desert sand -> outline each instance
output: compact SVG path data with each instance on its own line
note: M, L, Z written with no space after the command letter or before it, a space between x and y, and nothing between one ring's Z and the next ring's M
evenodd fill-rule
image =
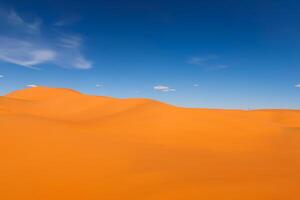
M16 91L0 97L0 200L202 200L300 200L300 110L258 110L248 111L180 108L149 99L121 99L106 97L85 95L72 90L39 87Z

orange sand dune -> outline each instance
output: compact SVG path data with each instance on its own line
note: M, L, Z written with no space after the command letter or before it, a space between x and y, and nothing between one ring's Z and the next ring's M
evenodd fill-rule
M119 99L84 95L72 90L37 87L14 92L0 98L0 199L9 200L202 200L300 200L300 111L284 110L259 110L255 111L196 109L179 108L148 99Z

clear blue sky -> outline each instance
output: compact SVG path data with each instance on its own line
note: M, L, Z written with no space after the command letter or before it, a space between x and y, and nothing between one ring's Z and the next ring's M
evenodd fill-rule
M28 0L24 1L14 0L0 0L0 94L32 85L40 85L54 87L65 87L75 89L84 93L120 97L141 97L152 98L173 104L188 107L229 108L287 108L300 109L300 57L300 2L296 0L204 0L186 0L182 1L170 0L122 0L98 1Z

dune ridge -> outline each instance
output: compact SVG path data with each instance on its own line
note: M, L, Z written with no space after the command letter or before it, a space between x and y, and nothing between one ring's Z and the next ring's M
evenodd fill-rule
M300 200L298 188L300 181L300 110L257 110L249 111L181 108L149 99L120 99L109 97L85 95L71 89L36 87L12 92L0 98L0 199L11 200L16 199L41 200L78 199L131 200L135 199L160 200L206 199L213 200L254 200Z

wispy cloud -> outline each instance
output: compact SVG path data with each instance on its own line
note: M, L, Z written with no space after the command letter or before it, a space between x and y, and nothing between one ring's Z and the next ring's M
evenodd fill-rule
M298 84L295 85L296 88L300 88L300 83Z
M193 87L199 87L201 85L197 84L193 84Z
M79 55L72 61L71 65L72 63L74 67L80 69L90 69L92 66L92 62L89 61L84 58L83 56Z
M176 90L175 89L168 86L162 85L156 85L158 86L154 86L153 88L155 91L162 92L175 92Z
M60 37L58 42L58 46L65 47L63 48L75 49L79 48L81 46L82 40L80 36L74 35L64 35Z
M8 37L4 37L0 36L0 60L11 63L19 65L26 67L30 67L46 62L52 61L54 60L56 56L56 52L50 49L45 48L35 43Z
M215 56L197 57L199 56L195 57L197 56L193 57L190 57L187 61L188 64L191 64L200 66L204 66L207 62L208 61L217 59L217 57Z
M80 50L82 45L82 38L78 35L70 35L63 34L63 35L59 37L57 42L57 46L60 47L60 50L56 50L59 52L59 56L57 60L57 63L62 66L66 66L70 65L74 68L81 69L88 69L92 67L92 62L86 59L82 54Z
M103 87L103 84L97 84L94 86L99 87Z
M85 58L81 51L83 40L81 36L77 34L66 34L56 31L57 30L51 32L52 28L43 32L42 25L42 20L38 19L35 19L29 22L23 18L14 10L6 10L0 9L1 25L6 29L0 36L0 60L6 62L30 68L37 68L38 65L48 63L57 65L63 67L81 69L88 69L92 67L92 62Z
M29 84L25 86L33 88L35 87L39 87L37 85L33 84Z
M0 75L0 78L4 78L4 75Z
M227 68L228 66L229 65L221 64L219 62L219 57L214 55L211 55L207 56L196 56L188 58L186 62L189 64L194 65L200 66L202 67L218 69Z
M3 22L12 27L12 28L21 29L25 32L28 33L35 34L40 32L41 22L42 24L41 19L37 18L34 19L30 21L26 21L13 9L3 10L5 9L0 9L0 16Z

